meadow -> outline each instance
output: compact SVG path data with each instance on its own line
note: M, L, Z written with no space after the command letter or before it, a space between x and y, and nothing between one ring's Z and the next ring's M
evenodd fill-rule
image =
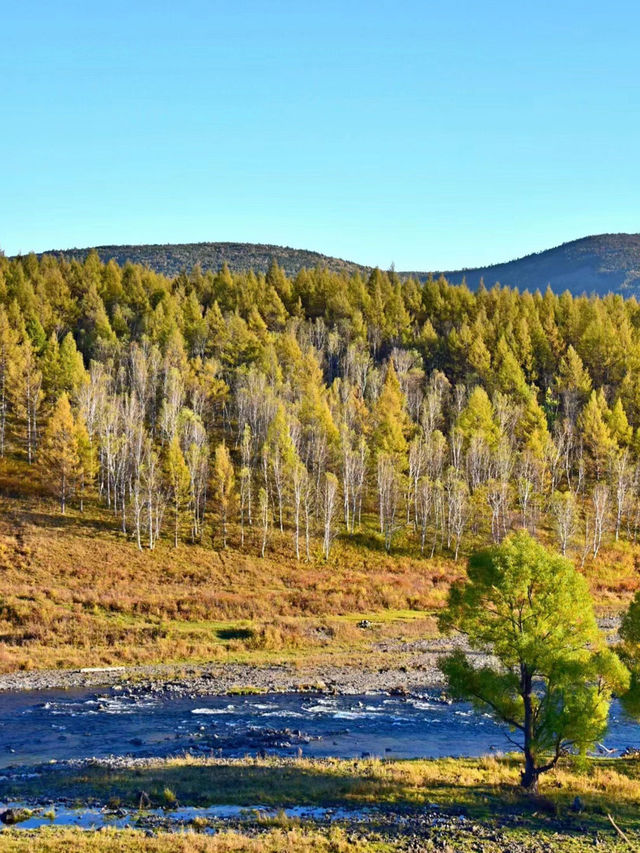
M339 535L327 561L317 545L309 562L292 557L290 530L274 531L264 559L260 555L259 532L250 530L240 551L238 530L231 524L227 549L214 548L205 533L202 544L180 543L177 548L163 538L153 551L139 550L122 536L117 517L94 500L86 501L83 512L72 506L62 516L22 461L5 457L0 468L0 671L190 662L253 663L290 662L317 668L325 664L377 667L384 659L383 648L393 646L397 665L412 665L411 641L436 637L436 613L444 605L450 584L464 575L464 555L457 561L444 556L422 557L399 536L392 554L387 553L373 517L366 516L360 533ZM625 541L604 545L596 561L588 560L584 566L599 616L617 615L640 585L637 567L640 547ZM366 618L372 626L364 632L357 624Z
M236 826L194 817L177 835L159 831L147 838L142 832L102 830L94 834L59 828L43 829L35 836L27 830L4 830L0 835L0 851L24 851L36 837L39 850L208 851L257 851L285 850L334 851L435 850L486 851L501 850L530 851L606 849L630 849L640 833L640 763L635 759L620 760L592 759L577 763L567 759L544 779L538 797L522 794L517 785L521 765L515 756L469 759L348 761L268 758L235 760L176 758L122 771L91 765L69 771L45 770L39 779L1 783L2 797L28 797L41 794L54 784L60 797L79 806L84 802L101 803L112 809L137 809L141 789L149 796L152 806L165 808L168 817L175 806L231 804L285 809L289 805L351 808L353 818L338 817L333 824L291 817L283 813L247 812ZM364 820L359 810L374 807ZM198 833L216 829L213 837Z

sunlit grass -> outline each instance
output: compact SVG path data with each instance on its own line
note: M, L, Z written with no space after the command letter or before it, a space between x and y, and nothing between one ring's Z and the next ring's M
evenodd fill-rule
M72 802L117 802L132 809L137 807L141 789L147 793L153 806L164 807L173 803L201 806L231 804L250 807L339 806L348 809L374 808L373 816L388 808L399 813L418 816L424 811L447 816L465 815L463 835L451 829L455 821L429 837L451 842L453 850L584 850L591 848L597 836L606 849L615 849L620 840L608 819L610 813L634 842L640 837L640 762L632 760L590 760L582 767L565 760L558 769L542 776L540 794L536 799L522 793L518 785L521 763L517 756L470 759L411 760L265 759L210 759L191 757L152 761L148 766L116 771L93 765L71 771L45 770L39 778L2 782L0 796L21 798L53 793ZM321 851L402 849L368 836L359 847L342 847L354 837L340 828L315 830L281 814L265 821L255 816L262 833L257 839L228 833L223 847L207 847L208 841L199 837L163 836L154 841L167 846L134 846L147 843L132 833L98 834L113 840L115 850L234 850L269 851L273 849ZM85 846L86 838L62 831L38 834L38 842L61 846L40 847L36 849L104 849ZM0 850L28 850L24 836L19 831L0 834ZM483 847L475 847L474 824L483 828ZM576 813L571 807L576 796L580 797L582 810ZM197 844L193 847L171 846L175 843ZM77 843L81 846L64 848L62 843ZM202 821L193 828L205 828ZM290 842L301 846L288 848Z
M445 557L423 558L407 532L401 532L390 556L380 544L374 515L365 515L363 531L354 536L340 535L327 562L315 549L310 563L294 559L291 530L273 532L265 559L260 558L257 532L248 531L245 549L239 549L239 530L231 528L230 547L222 552L211 547L211 523L207 524L203 544L182 543L176 550L164 539L154 551L140 551L121 534L119 517L90 499L83 514L72 505L63 518L54 502L42 495L27 464L10 458L0 463L0 581L0 671L157 663L226 662L261 664L284 662L313 667L327 665L388 666L389 655L380 654L379 645L436 636L435 614L445 601L451 582L463 576L464 562ZM584 570L601 614L620 611L640 583L640 547L622 541L604 546L596 563L587 560ZM411 654L393 650L394 664L411 665ZM364 632L356 623L366 618L373 625ZM469 537L468 548L486 543Z
M393 848L380 842L355 839L339 828L322 831L295 828L289 829L274 829L255 835L247 835L240 832L226 831L207 836L189 832L177 834L162 832L154 837L148 837L139 831L106 829L95 833L71 829L52 829L4 831L0 833L0 850L4 853L31 853L36 850L42 853L157 853L254 853L348 853L383 853Z

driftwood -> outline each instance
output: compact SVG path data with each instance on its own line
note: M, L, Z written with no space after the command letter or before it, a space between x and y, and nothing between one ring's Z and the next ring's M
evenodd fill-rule
M634 844L632 842L629 838L620 828L616 823L610 813L607 813L607 817L614 828L619 835L628 845L632 850L638 850L637 846Z

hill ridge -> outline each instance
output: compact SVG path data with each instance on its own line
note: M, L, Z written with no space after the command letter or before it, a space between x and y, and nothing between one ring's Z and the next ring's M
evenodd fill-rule
M640 296L640 233L604 233L579 238L508 261L477 267L467 267L459 270L407 271L397 272L402 277L412 276L422 281L442 274L452 283L466 282L470 288L477 289L482 279L487 287L497 282L522 290L544 290L548 285L556 292L568 290L575 295L595 293L601 295L612 292L630 296ZM140 264L172 277L199 264L202 269L217 271L226 262L232 271L241 272L249 269L264 273L273 261L278 262L288 276L294 276L303 268L326 267L329 271L348 274L368 274L373 267L309 250L264 243L255 243L202 241L194 243L116 244L42 252L38 256L49 254L82 261L93 248L103 262L113 259L121 265L129 261Z

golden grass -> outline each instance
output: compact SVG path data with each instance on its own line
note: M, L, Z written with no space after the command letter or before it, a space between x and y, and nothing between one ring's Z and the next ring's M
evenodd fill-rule
M514 755L502 757L423 759L361 759L261 758L225 759L188 756L154 760L133 770L108 768L92 765L67 771L43 770L38 778L7 781L0 786L0 795L18 800L56 791L57 795L73 800L97 799L104 803L113 798L127 806L136 806L142 788L156 807L166 805L167 791L182 805L204 806L226 804L254 806L258 803L271 806L347 804L353 806L377 804L423 806L430 803L446 808L463 806L472 813L486 813L488 801L496 807L527 801L519 787L521 759ZM602 813L609 810L624 814L640 827L640 761L633 759L590 759L582 766L566 759L555 769L540 778L540 794L555 802L560 810L567 809L576 794L582 798L587 812Z
M248 851L266 853L277 850L324 851L377 851L403 849L477 851L517 850L521 851L588 850L597 842L601 850L626 849L606 817L611 814L635 844L640 837L640 762L633 760L590 760L579 768L566 760L558 769L542 776L540 796L533 799L520 791L518 784L521 763L515 756L501 758L422 760L253 759L217 760L191 757L152 762L148 767L113 771L93 766L63 773L53 770L34 780L21 780L22 790L7 791L4 782L2 795L38 796L38 788L75 801L115 801L132 807L143 788L156 806L167 800L166 787L182 806L230 803L247 806L338 805L354 808L371 806L397 814L420 816L422 811L444 815L466 814L465 824L452 820L443 828L426 829L423 846L406 848L390 833L354 832L343 827L314 827L282 815L264 820L257 815L251 835L223 831L211 838L192 834L160 835L150 839L130 831L103 831L93 834L60 829L47 829L36 833L16 829L0 833L0 851L116 850L129 851ZM582 799L583 810L576 814L570 806L577 795ZM205 828L207 821L195 821L193 828Z
M92 500L82 514L73 506L63 517L52 500L41 493L32 469L16 459L0 460L0 619L0 671L166 662L230 661L259 663L286 660L313 665L352 663L374 667L389 663L377 651L379 643L434 636L436 629L433 613L443 605L451 582L463 576L464 560L423 558L403 534L391 555L386 554L375 531L375 519L367 519L362 533L338 538L328 562L316 553L310 563L294 559L291 532L274 532L265 560L260 558L257 533L249 532L244 550L239 550L239 532L232 528L229 548L223 552L210 547L210 523L203 545L181 544L176 550L165 540L153 551L140 551L121 534L119 518ZM596 563L587 560L585 570L600 613L620 611L640 584L640 546L619 542L603 548ZM355 624L364 617L374 622L373 630L363 633ZM409 658L398 653L397 664L410 664Z
M63 517L53 502L38 494L37 487L22 497L6 497L28 477L17 462L5 462L0 474L0 554L0 670L190 661L254 661L344 658L359 652L368 656L377 641L407 636L434 635L435 623L428 613L443 603L453 571L445 561L395 556L345 540L337 543L329 563L319 558L309 563L295 561L290 534L276 534L266 559L258 557L258 544L249 541L244 552L233 546L222 552L205 545L182 544L176 549L163 540L154 551L138 551L133 542L125 540L113 513L90 504L84 514L71 507ZM376 623L372 632L362 632L355 624L365 616Z
M374 853L389 847L349 837L342 829L334 828L324 832L300 829L276 829L251 836L231 831L227 831L208 836L187 832L177 834L161 833L154 837L146 837L143 833L133 830L119 830L109 829L91 833L80 830L51 828L34 831L17 830L0 832L0 852L5 853L31 853L36 850L45 853L130 853L241 853L338 853Z

